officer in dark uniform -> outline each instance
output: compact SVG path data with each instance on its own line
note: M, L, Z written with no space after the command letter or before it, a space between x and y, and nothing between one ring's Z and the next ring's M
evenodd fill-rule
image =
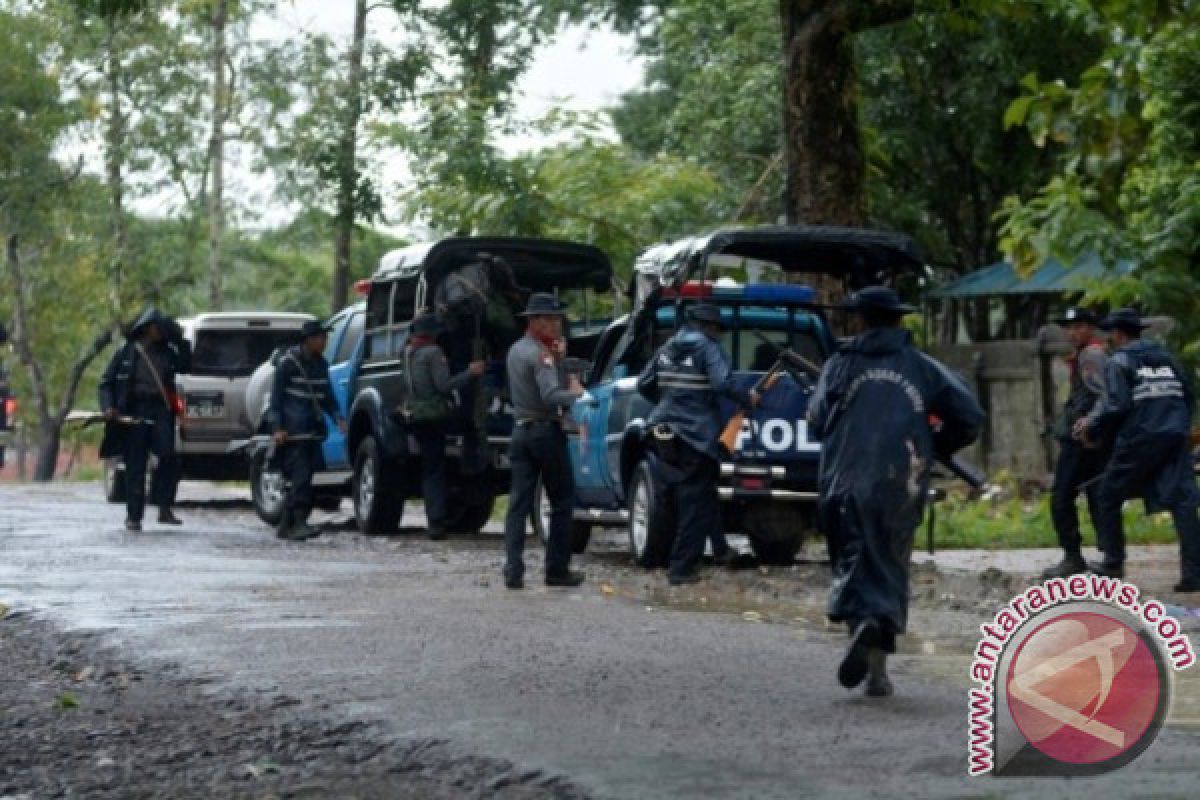
M430 539L440 540L446 537L445 447L451 395L456 391L467 387L483 374L486 364L481 360L471 362L466 369L454 376L450 375L446 356L436 338L445 329L436 313L427 313L413 321L405 350L405 369L408 376L409 395L406 402L411 431L420 446L422 488Z
M156 455L157 463L151 482L151 502L159 506L158 523L181 526L181 520L172 513L179 473L178 461L175 450L175 419L179 411L175 387L175 374L188 372L191 367L191 350L177 323L151 307L143 312L127 331L125 345L114 354L100 381L98 389L99 403L107 422L99 453L102 458L122 457L125 469L127 519L124 524L127 530L140 532L145 502L145 477L149 453Z
M1043 578L1063 577L1088 571L1082 555L1082 540L1077 509L1077 499L1082 489L1087 499L1090 514L1094 522L1097 512L1099 496L1098 477L1104 468L1110 450L1103 442L1086 445L1073 437L1075 422L1091 413L1104 392L1104 376L1107 360L1103 341L1096 334L1096 316L1086 308L1070 308L1055 322L1064 329L1075 351L1067 361L1070 373L1069 395L1053 432L1060 448L1055 470L1051 502L1052 521L1064 554L1060 563L1043 571Z
M1090 414L1076 423L1075 434L1082 442L1093 442L1115 430L1113 450L1101 480L1096 522L1098 544L1105 554L1103 564L1091 566L1094 573L1124 578L1125 542L1121 512L1125 500L1142 495L1148 510L1170 510L1179 539L1181 554L1181 581L1174 586L1176 592L1200 592L1200 494L1193 471L1190 436L1194 397L1189 375L1161 344L1140 338L1145 326L1136 310L1125 308L1113 312L1101 322L1100 328L1109 332L1113 354L1107 365L1104 398Z
M914 535L927 501L931 467L935 456L949 456L976 439L985 415L967 386L938 362L915 348L901 321L913 308L902 303L894 290L879 286L859 290L844 307L861 318L865 331L841 346L825 365L809 405L808 430L821 443L818 518L830 550L834 571L827 612L832 621L846 621L853 637L838 671L839 682L849 689L867 680L867 696L880 697L893 693L886 671L886 655L895 652L896 636L905 632L909 599L909 563Z
M728 555L728 545L724 543L717 486L721 453L719 442L721 427L719 399L726 396L749 410L759 403L755 392L738 389L728 358L719 345L722 323L719 307L702 303L687 310L687 324L660 348L638 378L638 391L656 405L647 422L654 431L659 457L666 464L660 468L660 483L670 488L677 510L677 527L666 577L672 586L698 582L697 567L708 539L714 542L714 554L719 560Z
M323 467L322 443L327 433L323 414L329 414L344 433L346 425L332 391L329 375L329 366L323 356L327 341L328 328L320 322L310 319L301 328L302 341L284 354L277 364L267 414L276 447L281 449L280 459L285 479L289 486L285 508L277 534L280 538L301 541L317 536L320 532L307 525L313 503L312 476Z
M583 573L569 570L571 554L569 532L574 505L574 484L563 421L564 414L584 392L576 374L566 375L560 362L566 351L563 333L565 309L552 294L536 293L530 297L524 316L528 322L525 334L510 348L507 358L507 378L515 419L510 452L512 483L505 526L506 562L504 568L505 585L511 589L523 588L523 551L527 522L533 509L536 487L540 478L551 506L551 515L545 555L545 583L549 586L579 586L584 580Z

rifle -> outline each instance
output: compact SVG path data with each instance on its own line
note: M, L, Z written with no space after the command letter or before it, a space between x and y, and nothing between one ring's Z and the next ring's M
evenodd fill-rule
M103 413L98 411L90 411L72 410L66 416L63 422L76 424L80 428L87 428L107 421ZM155 421L148 419L121 415L112 420L117 424L128 426L147 425L153 425Z
M741 429L744 423L746 413L744 409L739 408L728 421L719 438L720 442L731 455L737 452ZM787 368L782 352L768 372L757 381L752 390L761 397L767 393L774 385L780 376Z
M955 476L962 480L974 489L983 489L987 483L986 474L975 466L963 461L953 454L934 453L935 462ZM806 373L813 378L819 378L822 369L803 356L789 349L785 348L780 350L776 365L782 365L787 369ZM931 415L930 424L936 430L942 423ZM722 433L722 440L724 443L726 433ZM740 418L738 424L739 428L741 424Z

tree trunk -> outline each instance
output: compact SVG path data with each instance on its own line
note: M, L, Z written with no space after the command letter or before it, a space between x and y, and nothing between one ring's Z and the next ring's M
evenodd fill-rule
M110 198L113 254L110 269L110 287L109 302L113 321L120 318L123 306L122 299L124 262L127 246L127 229L124 208L123 162L125 131L125 120L121 105L121 57L116 39L116 20L107 18L105 31L106 51L105 75L109 97L109 112L105 135L105 155L106 177Z
M226 40L227 0L214 0L211 21L213 40L211 67L213 75L212 110L213 114L208 153L211 181L208 200L209 226L209 296L210 310L220 310L223 304L221 248L224 234L223 175L225 124L229 101L228 94L226 60Z
M54 478L63 424L77 393L80 381L88 366L112 340L112 332L106 328L96 335L71 365L58 408L52 410L48 384L41 363L36 356L29 335L30 328L26 298L27 288L19 254L18 238L15 234L9 236L5 248L5 261L13 282L13 301L14 329L11 339L20 361L28 372L38 423L39 438L34 476L34 481L48 481Z
M348 302L352 239L356 217L355 198L359 180L357 165L357 128L362 111L361 92L367 9L366 0L356 0L353 39L348 58L346 114L338 156L338 191L335 221L334 268L331 298L333 313L345 306Z

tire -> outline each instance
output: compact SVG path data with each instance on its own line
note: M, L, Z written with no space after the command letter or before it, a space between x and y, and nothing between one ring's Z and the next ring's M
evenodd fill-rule
M255 456L251 464L250 477L252 500L255 512L259 519L269 526L276 527L280 524L284 511L285 496L284 489L285 480L281 472L267 467L265 454L260 454Z
M540 480L535 492L535 502L532 517L535 532L544 547L547 543L549 532L550 505ZM577 555L585 553L589 544L593 526L589 522L572 519L569 529L569 540L572 553Z
M811 522L808 516L798 512L793 504L762 502L749 505L743 513L741 527L749 540L755 555L760 563L768 565L791 565L804 543Z
M105 499L108 503L121 504L126 503L126 495L125 472L123 468L119 468L113 459L105 459L103 469L103 487Z
M361 532L367 535L377 535L396 532L403 510L403 499L390 492L392 470L383 462L380 450L374 438L368 437L360 444L355 456L353 479L353 502L356 521Z
M644 460L637 466L629 487L629 515L628 528L630 551L636 564L648 568L658 568L667 566L675 534L675 521L672 509L660 508L655 489L655 479L650 464Z
M478 534L491 518L495 497L490 491L476 496L476 492L448 491L446 530L451 533Z

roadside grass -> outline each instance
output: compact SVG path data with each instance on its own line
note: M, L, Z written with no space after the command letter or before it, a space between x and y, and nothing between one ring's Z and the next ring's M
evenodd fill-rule
M1009 495L994 499L971 499L965 492L952 492L946 500L937 504L935 522L935 547L947 549L1009 549L1058 547L1050 512L1050 495L1046 493L1032 499ZM1147 516L1140 501L1130 501L1123 510L1126 537L1128 544L1169 544L1177 541L1171 518L1167 512ZM1095 534L1085 502L1081 497L1077 506L1085 545L1094 545ZM917 535L917 546L923 545L925 531L924 527Z

